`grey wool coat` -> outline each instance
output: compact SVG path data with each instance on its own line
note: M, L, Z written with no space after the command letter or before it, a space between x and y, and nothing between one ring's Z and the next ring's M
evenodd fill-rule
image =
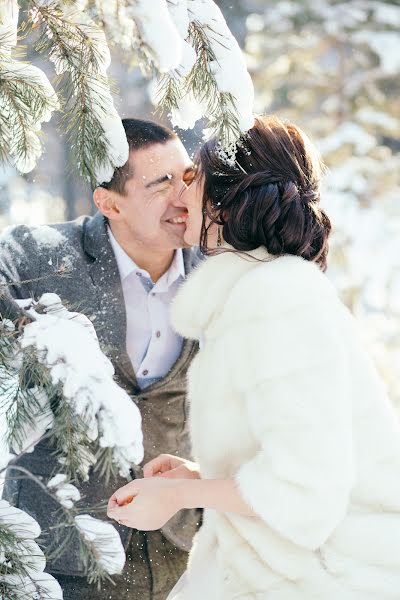
M0 238L0 282L9 284L0 291L16 298L39 298L45 292L57 293L66 306L83 313L93 321L102 349L114 364L116 381L127 391L140 410L143 422L144 448L144 463L163 452L174 454L187 458L191 457L186 402L186 371L197 350L197 344L189 340L184 341L182 352L176 363L164 378L143 390L139 387L126 349L126 319L124 299L117 265L109 240L103 216L99 213L92 217L82 217L74 221L55 225L35 227L17 226L10 229ZM54 543L57 504L31 479L11 479L13 474L10 468L3 495L10 502L33 516L42 527L44 546ZM164 536L177 547L189 551L193 537L200 523L201 510L181 510L161 529ZM51 449L44 440L36 446L34 451L20 458L18 463L45 481L60 469ZM106 501L117 488L125 484L126 480L118 477L107 484L95 473L91 473L89 479L80 486L83 505L91 506ZM59 559L48 561L47 570L52 573L70 575L85 575L79 560L78 543L72 541ZM197 249L183 249L186 274L201 260ZM123 526L116 525L125 549L130 542L131 530ZM142 477L141 467L134 467L132 477ZM95 513L96 518L107 519L106 514Z

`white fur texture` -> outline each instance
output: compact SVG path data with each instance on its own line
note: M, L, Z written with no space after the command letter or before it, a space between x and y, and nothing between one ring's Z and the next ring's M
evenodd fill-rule
M333 286L315 265L291 255L273 259L262 248L250 253L264 263L227 252L207 259L191 275L179 291L172 308L172 322L183 336L204 340L204 346L191 364L188 376L193 451L204 478L235 478L241 492L260 518L252 518L206 510L204 523L197 536L189 559L188 576L190 584L178 595L179 600L194 600L201 589L202 597L214 600L390 600L400 599L400 425L380 380L360 341L354 319L339 300ZM217 582L207 590L206 563L217 568Z

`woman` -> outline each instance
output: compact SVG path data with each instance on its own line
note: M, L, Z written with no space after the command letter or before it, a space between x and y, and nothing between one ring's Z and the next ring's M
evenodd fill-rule
M179 508L205 507L203 524L194 541L187 572L169 597L175 600L313 600L379 600L400 599L400 427L374 368L363 349L354 322L324 274L331 223L320 207L320 167L309 141L297 127L273 117L260 118L242 140L234 163L226 161L213 141L200 149L197 180L182 194L189 213L185 238L188 244L200 243L209 256L180 289L172 310L173 323L183 336L200 340L200 351L193 361L188 376L188 393L191 404L190 421L195 464L164 454L144 466L144 479L131 482L110 498L109 515L130 526L145 530L161 527Z

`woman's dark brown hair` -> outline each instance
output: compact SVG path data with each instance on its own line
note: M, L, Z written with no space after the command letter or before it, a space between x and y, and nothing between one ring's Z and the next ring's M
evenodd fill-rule
M207 246L207 236L210 225L209 220L222 226L223 239L236 250L244 252L263 246L273 255L293 254L318 263L322 270L326 270L326 260L328 249L328 239L331 229L330 220L320 207L320 197L321 163L315 151L305 134L295 124L284 122L275 116L264 116L256 119L253 127L239 141L234 161L227 161L221 153L215 140L210 140L199 150L198 161L199 175L204 181L203 208L203 221L200 244L204 254L214 253Z

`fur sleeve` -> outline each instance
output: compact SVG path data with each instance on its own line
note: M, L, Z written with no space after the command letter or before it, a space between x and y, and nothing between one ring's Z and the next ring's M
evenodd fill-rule
M236 480L243 497L268 525L284 537L301 546L314 550L323 544L345 515L354 476L352 444L352 425L349 369L345 342L341 334L342 316L339 301L326 299L322 302L315 302L312 307L306 305L276 317L246 319L235 327L235 355L238 362L234 367L235 373L240 373L237 382L246 405L250 426L259 448L258 453L241 467L236 475Z

